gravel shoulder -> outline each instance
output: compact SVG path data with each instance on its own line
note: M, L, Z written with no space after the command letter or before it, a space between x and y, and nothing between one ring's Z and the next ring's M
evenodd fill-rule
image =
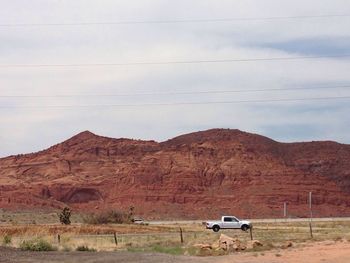
M167 263L165 262L174 263L208 263L212 262L204 258L181 256L176 256L158 253L146 253L124 252L32 252L15 249L0 247L0 263L35 263L45 263L49 262L54 263L58 262L81 263L81 262L88 263L97 263L102 262L106 263L123 262L127 263L131 262L150 263Z
M119 262L156 263L239 263L291 263L305 262L312 263L322 263L326 262L337 263L348 263L350 258L350 242L343 242L326 241L322 242L305 244L303 247L294 247L283 250L273 250L262 253L257 252L243 253L238 253L233 255L214 257L200 257L174 256L165 254L151 253L115 252L34 252L22 251L15 249L0 247L0 262L3 263L15 262L24 263L62 262L79 263Z

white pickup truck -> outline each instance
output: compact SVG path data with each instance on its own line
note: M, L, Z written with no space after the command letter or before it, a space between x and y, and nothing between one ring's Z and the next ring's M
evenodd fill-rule
M237 218L233 216L222 216L221 221L207 221L206 223L206 227L207 229L211 229L215 232L217 232L221 229L240 229L244 231L247 231L251 226L251 222L242 220L242 221Z

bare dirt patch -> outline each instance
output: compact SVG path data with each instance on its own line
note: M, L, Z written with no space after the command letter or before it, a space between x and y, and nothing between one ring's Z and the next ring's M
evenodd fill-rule
M298 247L281 250L274 250L268 251L261 253L249 253L233 255L216 258L216 260L211 262L224 263L236 263L234 262L255 263L257 262L262 263L298 263L302 262L313 263L322 263L326 262L331 263L348 263L350 259L350 243L348 242L322 241L324 242L313 243L309 243L298 246Z

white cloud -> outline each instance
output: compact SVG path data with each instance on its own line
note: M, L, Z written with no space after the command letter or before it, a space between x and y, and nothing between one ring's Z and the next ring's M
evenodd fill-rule
M348 37L350 17L334 18L264 21L242 21L219 23L165 24L41 27L0 27L0 64L42 64L117 63L147 61L164 61L297 56L304 54L291 53L280 44L303 39L329 41L328 50L344 37ZM0 156L42 149L82 130L89 129L106 136L163 140L184 132L217 127L239 128L248 131L265 134L284 141L318 139L332 139L349 143L350 139L344 131L349 128L350 123L344 120L349 110L345 101L310 102L300 103L238 104L152 107L71 109L23 108L12 110L0 108ZM284 88L288 87L334 85L350 83L349 59L331 58L314 60L166 65L100 67L88 68L0 68L0 95L22 95L107 94L242 89ZM97 1L88 0L26 1L14 0L2 5L0 12L0 24L15 23L50 23L172 20L214 18L242 18L337 14L346 14L350 12L350 3L344 0L328 1L295 1L259 0L235 1L224 0L172 1ZM21 99L0 98L0 106L17 106L158 103L163 102L267 99L336 96L349 96L348 88L332 90L312 90L281 92L238 93L218 95L165 96L49 98ZM298 131L286 133L283 127L296 127ZM279 43L278 50L263 44L267 43Z

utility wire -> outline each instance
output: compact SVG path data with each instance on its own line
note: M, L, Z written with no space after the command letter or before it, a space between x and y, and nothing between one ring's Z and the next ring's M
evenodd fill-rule
M294 16L286 16L266 17L262 17L230 18L198 19L191 19L169 20L138 20L126 21L104 22L81 22L59 23L6 23L0 24L0 27L39 27L43 26L47 27L68 26L90 26L113 25L127 25L150 24L169 24L192 23L205 23L228 22L233 22L256 21L264 21L287 20L292 20L299 19L297 20L308 19L314 19L335 18L350 17L350 14L328 14L324 15L316 15Z
M99 104L91 105L46 105L24 106L0 106L0 109L4 109L9 108L7 109L22 108L80 108L98 108L121 107L133 107L156 106L168 106L191 105L199 105L222 104L230 104L253 103L277 102L287 102L310 101L334 100L343 99L350 99L350 96L340 96L336 97L324 97L304 98L282 99L272 99L250 100L245 100L223 101L215 101L193 102L185 102L163 103L151 103L129 104L103 104L97 105Z
M293 91L304 90L327 89L350 88L350 84L346 85L330 86L321 86L301 87L295 88L295 87L279 89L281 88L256 89L238 90L228 90L206 91L196 91L174 92L151 92L145 93L111 94L75 94L67 95L69 94L63 95L0 95L0 98L63 98L86 97L123 97L142 96L146 96L169 95L185 95L208 94L216 94L239 93L263 92L270 91Z
M341 54L337 55L325 55L313 56L279 57L251 58L233 59L217 59L209 60L186 60L155 62L156 61L140 62L112 63L90 63L68 64L0 64L0 68L38 68L61 67L98 67L121 66L132 66L155 65L159 65L182 64L190 64L213 63L220 63L243 62L247 62L270 61L280 61L287 60L285 61L300 60L316 59L329 58L339 58L350 57L350 54Z

